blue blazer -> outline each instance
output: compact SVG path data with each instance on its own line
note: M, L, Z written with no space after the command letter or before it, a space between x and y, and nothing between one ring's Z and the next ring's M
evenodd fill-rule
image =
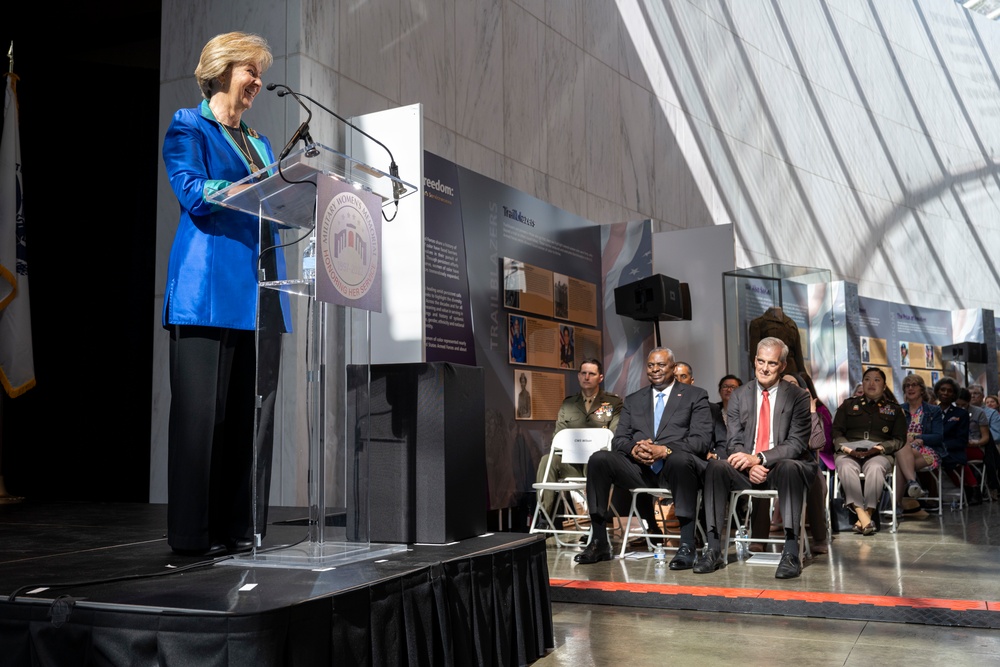
M943 421L943 447L944 451L941 455L942 462L946 463L946 470L956 465L968 463L966 450L969 437L969 412L954 404L942 408L938 406L941 410Z
M920 425L923 430L920 438L925 444L936 452L940 460L947 462L949 459L949 453L947 444L944 438L944 414L939 407L931 403L923 402L923 415L920 419ZM904 403L902 408L906 411L907 423L913 418L909 404ZM966 421L965 438L968 439L969 426ZM964 441L962 447L962 454L966 453Z
M215 118L204 99L199 107L176 111L164 140L163 157L170 184L179 203L180 217L170 254L162 317L162 325L182 324L249 330L255 330L258 290L259 223L257 217L208 203L206 197L251 174L249 164L224 127ZM241 123L249 135L249 142L266 164L272 164L274 157L269 141ZM284 331L292 331L287 294L280 293ZM276 252L278 280L286 277L283 253ZM274 245L278 242L277 230L269 223Z
M943 441L943 415L942 410L938 406L925 402L922 405L922 417L921 421L922 431L920 438L927 446L934 450L941 456L946 455L947 451L944 446ZM910 414L908 406L904 406L908 414L908 419Z

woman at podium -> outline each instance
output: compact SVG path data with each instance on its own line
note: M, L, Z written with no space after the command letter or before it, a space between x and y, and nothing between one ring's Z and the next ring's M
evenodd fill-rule
M163 157L170 184L179 203L180 217L170 254L162 320L170 336L169 356L171 397L168 443L168 543L176 553L213 556L252 548L255 534L264 534L270 477L274 403L280 354L280 333L290 330L288 307L273 290L258 290L258 278L269 280L284 278L284 260L269 248L278 240L272 225L240 211L210 204L206 198L274 162L270 141L242 120L262 87L261 77L274 60L266 41L258 35L234 32L216 36L204 46L194 75L204 98L197 107L177 110L164 138ZM256 483L258 503L252 503L254 455L259 458ZM263 405L255 415L255 384ZM261 253L259 238L267 240Z

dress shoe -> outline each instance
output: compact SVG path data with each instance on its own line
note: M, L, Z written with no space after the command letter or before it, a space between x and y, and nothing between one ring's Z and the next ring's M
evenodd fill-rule
M235 538L228 541L226 546L229 553L242 553L251 551L254 545L254 541L250 538Z
M705 550L701 556L699 556L693 567L693 572L697 574L711 573L727 565L726 560L718 550L709 548Z
M801 564L798 555L791 552L783 552L775 573L775 578L780 579L791 579L799 576L801 572Z
M919 501L921 509L926 512L935 514L939 514L940 510L939 504L937 500L930 500L920 499Z
M215 558L227 554L227 549L226 545L220 543L211 545L206 549L194 549L172 548L173 552L179 555L193 557Z
M821 541L815 541L810 545L810 549L813 554L828 554L829 550L829 540L825 540Z
M687 544L681 544L672 560L670 562L668 566L670 570L685 570L693 567L697 553L693 545Z
M600 544L593 540L583 551L574 557L574 561L581 564L590 564L605 561L609 561L613 558L610 544Z

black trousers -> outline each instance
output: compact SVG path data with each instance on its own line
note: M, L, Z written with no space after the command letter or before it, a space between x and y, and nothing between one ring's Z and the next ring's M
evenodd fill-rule
M814 482L819 467L815 461L779 460L770 465L767 478L763 484L757 485L751 483L747 471L738 471L724 459L717 459L708 462L705 473L704 490L708 534L711 547L718 548L725 531L729 529L727 510L731 491L754 488L777 491L783 522L786 529L791 529L797 539L801 537L798 532L803 500L803 492Z
M602 523L609 519L608 502L609 494L612 488L629 489L643 487L652 488L656 487L669 489L673 497L676 516L683 518L696 519L697 494L701 484L700 466L696 457L684 451L676 450L664 460L664 465L659 474L655 473L648 467L639 463L623 452L616 450L594 452L589 461L587 477L587 501L592 520Z
M170 332L170 374L171 396L168 441L168 544L175 549L202 550L229 540L245 539L265 532L273 445L273 416L280 357L280 334L263 331L260 344L260 378L257 372L257 347L254 331L210 327L174 325ZM258 390L262 398L260 411L255 408ZM254 474L258 493L253 494Z

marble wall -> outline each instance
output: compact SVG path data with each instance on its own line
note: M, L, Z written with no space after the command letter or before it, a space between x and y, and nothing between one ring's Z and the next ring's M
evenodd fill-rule
M215 33L241 28L266 35L277 58L265 78L306 92L346 117L417 102L423 105L426 149L597 223L651 218L661 230L733 224L737 267L777 263L826 268L838 279L856 282L862 295L936 308L995 308L1000 300L1000 245L994 241L1000 221L1000 73L1000 25L943 0L616 0L291 0L253 3L237 0L163 0L161 126L165 130L173 110L199 101L192 73L202 44ZM161 168L158 232L152 499L163 499L167 386L165 374L166 339L159 327L163 277L177 212ZM300 121L299 107L263 93L246 119L280 145ZM343 133L334 119L316 112L312 136L336 148Z

